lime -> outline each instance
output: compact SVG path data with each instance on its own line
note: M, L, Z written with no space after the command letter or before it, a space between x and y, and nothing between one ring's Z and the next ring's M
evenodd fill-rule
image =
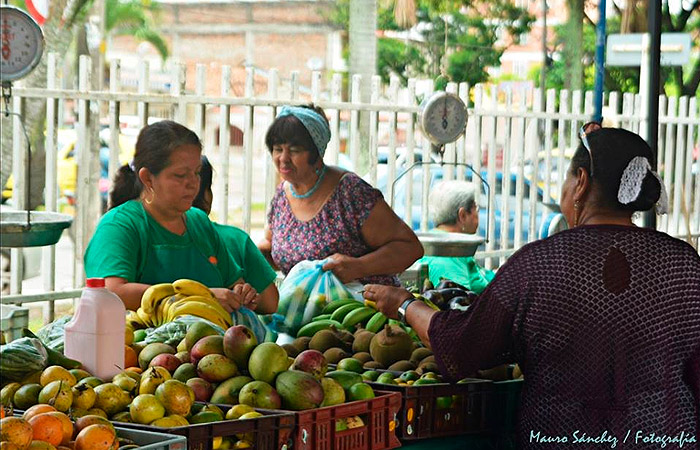
M364 380L371 381L376 381L380 374L379 372L372 370L368 370L363 373L362 372L362 377Z
M354 358L344 358L339 361L337 365L337 370L345 370L353 372L360 374L364 371L363 367L363 363L358 360Z
M147 333L145 329L138 329L140 330L135 330L133 333L133 342L139 342L143 341L146 337Z
M452 396L440 396L435 399L435 404L437 409L448 409L452 407L453 400Z
M349 401L367 400L375 397L374 391L371 386L365 383L358 383L351 386L348 392L348 397Z
M394 377L392 373L388 372L384 372L379 375L376 381L378 383L395 385L398 384L394 381Z
M420 377L416 371L410 370L402 373L399 378L403 381L409 381L413 380L414 381L420 378Z

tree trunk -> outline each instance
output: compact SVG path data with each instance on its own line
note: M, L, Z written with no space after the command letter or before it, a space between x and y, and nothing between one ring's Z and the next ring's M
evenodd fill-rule
M566 26L567 30L564 51L564 60L568 62L567 67L567 72L568 88L571 90L579 90L583 88L583 65L582 61L583 55L583 14L584 0L567 0L569 12L569 15Z
M349 58L350 82L354 74L362 74L361 97L363 103L369 103L371 99L371 77L376 74L377 60L377 42L376 38L377 22L377 0L351 0L349 15L349 47L350 53ZM369 113L360 113L360 151L359 166L353 169L361 173L368 167L369 119Z
M65 55L72 39L72 28L64 25L65 17L73 17L74 9L66 12L66 8L79 8L83 2L64 0L52 0L49 4L49 17L43 28L45 41L44 54L37 68L23 81L23 85L29 87L46 87L47 55L54 51L61 57ZM43 202L43 194L45 182L45 155L44 142L45 136L46 102L40 99L28 99L26 103L23 117L25 126L32 145L32 178L30 182L30 208L34 208ZM13 155L12 150L12 121L2 117L1 157L3 162L0 166L0 185L5 186L12 170Z

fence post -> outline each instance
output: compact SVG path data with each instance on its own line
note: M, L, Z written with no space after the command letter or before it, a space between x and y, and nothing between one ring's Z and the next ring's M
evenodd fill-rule
M359 109L352 109L350 122L349 133L350 154L353 170L358 171L360 167L359 130ZM357 104L361 103L361 90L362 76L358 74L354 74L352 77L349 96L353 104Z
M275 193L277 177L277 173L270 157L267 156L265 168L265 180L266 185L265 192L265 206L269 205ZM278 100L278 90L279 78L277 69L274 68L270 70L268 78L268 98L271 100ZM270 106L270 125L275 120L277 112L277 106ZM267 220L267 216L265 216L265 221Z
M415 146L415 120L416 116L412 113L409 113L407 122L406 135L406 168L411 167L415 162L415 156L414 152ZM403 178L405 185L405 199L404 220L413 228L413 212L412 208L413 188L413 172L405 174ZM415 105L416 99L415 95L416 85L416 79L410 78L407 84L407 105L411 106Z
M219 190L218 196L219 214L220 212L219 223L228 224L228 204L230 176L230 156L229 152L230 144L230 105L221 103L220 107L219 124L219 162L221 166L221 175L218 182ZM221 97L225 99L230 97L231 85L231 67L225 64L222 68L221 87Z
M251 209L252 195L253 171L254 118L254 107L250 105L245 106L244 120L243 141L244 173L243 180L244 184L243 189L244 194L243 211L243 229L250 234L252 207ZM255 70L253 66L246 67L245 92L245 98L252 101L255 97L254 84Z
M370 126L369 133L369 148L367 153L369 154L369 162L368 166L370 182L375 187L377 183L377 167L378 127L379 123L378 116L378 111L372 110L369 115L370 120L369 121ZM380 83L381 79L377 74L371 77L371 104L375 105L379 103L380 93Z
M46 127L45 150L46 159L45 164L45 205L46 211L57 212L57 151L57 115L58 103L56 98L48 98L46 108ZM44 290L52 292L55 288L55 261L56 245L43 247L42 252L41 270ZM47 90L56 89L58 77L57 72L57 54L53 52L48 55L47 64ZM44 305L43 317L50 322L54 320L55 313L53 300Z

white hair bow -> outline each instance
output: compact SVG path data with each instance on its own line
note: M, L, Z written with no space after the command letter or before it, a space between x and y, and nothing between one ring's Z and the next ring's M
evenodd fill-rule
M659 181L661 188L660 197L656 205L656 210L657 214L666 214L668 211L668 198L665 186L657 172L653 171L648 159L642 156L636 156L629 162L622 175L617 197L621 204L628 204L636 200L640 195L643 181L648 171Z

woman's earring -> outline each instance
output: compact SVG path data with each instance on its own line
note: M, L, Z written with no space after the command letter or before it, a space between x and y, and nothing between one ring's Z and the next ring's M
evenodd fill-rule
M580 201L576 200L574 203L574 227L578 226L579 220L579 216L581 204Z
M152 187L150 189L149 187L151 194L152 192L151 199L149 200L144 197L144 202L149 205L152 204L153 201L155 197L155 192Z

